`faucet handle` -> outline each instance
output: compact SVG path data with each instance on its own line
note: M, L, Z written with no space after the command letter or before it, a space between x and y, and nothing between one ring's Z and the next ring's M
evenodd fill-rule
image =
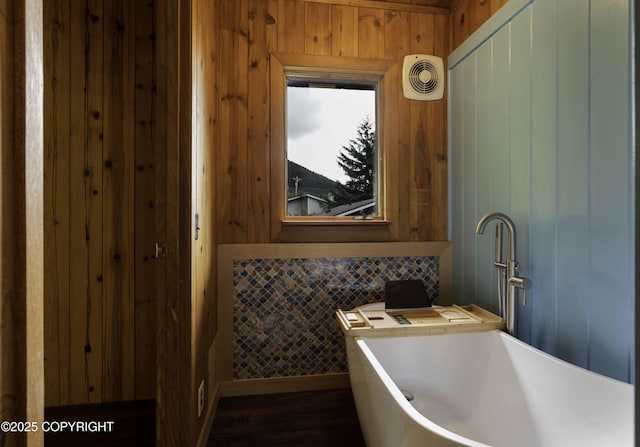
M531 288L531 281L527 278L516 276L514 276L509 279L509 284L513 286L522 290L523 292L523 306L526 306L526 295L527 289Z
M530 288L531 286L531 281L527 278L516 276L514 276L509 279L509 283L515 287L525 290Z

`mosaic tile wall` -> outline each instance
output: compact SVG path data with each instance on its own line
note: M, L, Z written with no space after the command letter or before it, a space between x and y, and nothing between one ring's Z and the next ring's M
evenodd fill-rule
M233 266L234 286L234 330L233 369L234 379L244 379L278 377L347 372L347 366L343 335L334 315L337 309L348 310L361 305L384 300L384 285L387 280L422 279L429 296L436 303L438 296L438 257L380 257L374 258L267 259L235 260Z

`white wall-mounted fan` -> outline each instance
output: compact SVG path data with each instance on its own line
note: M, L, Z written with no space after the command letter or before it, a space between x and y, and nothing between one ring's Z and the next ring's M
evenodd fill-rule
M403 66L403 92L405 97L409 99L425 101L432 100L437 100L443 98L445 80L444 65L441 57L430 55L414 54L405 56Z

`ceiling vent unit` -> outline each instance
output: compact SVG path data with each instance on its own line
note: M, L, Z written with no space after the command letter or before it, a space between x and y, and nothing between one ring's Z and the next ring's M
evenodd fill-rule
M403 90L404 96L408 99L424 101L443 99L445 78L443 59L437 56L417 54L405 56L403 67Z

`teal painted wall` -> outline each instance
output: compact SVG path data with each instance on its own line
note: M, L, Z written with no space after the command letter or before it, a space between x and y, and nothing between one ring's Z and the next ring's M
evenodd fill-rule
M632 106L631 0L511 0L449 57L450 238L454 243L454 298L459 303L473 302L497 312L496 278L493 263L493 223L483 235L475 235L475 225L483 214L493 211L505 212L514 220L517 230L517 258L521 264L521 275L533 280L525 306L518 302L517 335L523 341L577 365L627 382L634 379L634 260Z

